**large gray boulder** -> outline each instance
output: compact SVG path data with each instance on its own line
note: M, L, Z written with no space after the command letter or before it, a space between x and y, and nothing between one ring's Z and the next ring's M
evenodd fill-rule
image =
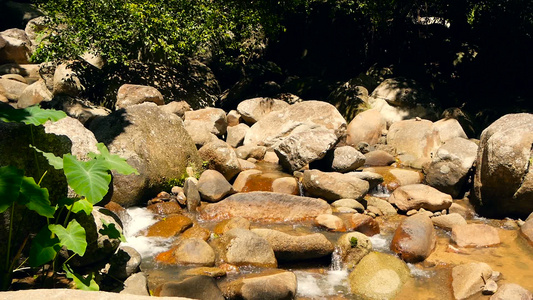
M272 192L250 192L248 193L241 193L232 195L219 202L206 205L200 212L200 218L207 220L221 220L240 216L255 221L284 221L288 222L304 220L314 218L322 213L331 214L331 207L326 201L319 199Z
M369 191L369 183L366 181L358 178L349 174L345 174L334 172L322 172L318 170L305 170L302 182L304 187L306 194L312 197L319 197L331 202L337 200L346 198L355 199L360 199Z
M237 111L248 125L252 125L258 121L263 117L273 111L278 111L284 109L289 106L289 103L281 100L270 98L259 97L245 100L239 103L237 107Z
M523 113L505 115L496 121L483 131L480 138L480 143L476 163L476 171L474 179L474 201L485 214L502 217L512 215L525 217L533 211L533 154L532 150L533 140L533 114Z
M21 96L23 92L28 86L27 84L14 80L7 79L3 78L0 78L0 95L2 95L9 100L13 102L17 102Z
M226 179L229 180L236 176L241 170L241 167L236 154L232 147L225 142L217 139L213 141L206 144L200 148L198 152L203 161L207 161L208 163L207 167L210 169L214 169L223 174Z
M372 145L377 144L383 132L387 129L387 125L386 120L382 117L380 112L375 109L371 109L360 113L348 124L346 138L346 143L349 145L356 146L362 142Z
M475 143L466 139L460 137L456 137L449 140L437 150L430 164L425 170L426 176L425 180L428 185L450 195L454 198L458 198L462 192L466 190L465 185L470 174L473 164L476 159L478 147Z
M156 88L149 86L129 84L124 84L117 90L117 97L115 105L116 110L130 106L147 102L152 102L158 105L165 105L164 101L163 96Z
M277 267L277 261L273 249L266 239L257 234L245 229L239 228L234 228L224 233L224 234L221 238L217 239L212 243L215 250L219 252L218 258L223 262L239 266L246 265L261 267Z
M15 63L24 64L28 63L31 55L31 42L28 38L24 30L15 28L13 28L0 32L0 64L3 63L13 62Z
M44 101L51 101L53 97L52 93L48 90L44 81L45 80L40 80L33 83L25 88L20 95L18 99L17 106L19 108L25 108L34 105L38 104Z
M153 103L144 103L117 111L106 117L98 118L91 122L90 128L94 133L98 141L106 144L112 154L117 154L126 159L129 164L137 169L140 175L124 175L113 173L113 192L111 200L125 206L140 204L142 199L156 195L173 180L179 179L185 174L186 167L191 166L195 168L200 168L202 163L195 146L183 126L182 120L177 115L165 113Z
M206 108L190 111L186 111L184 114L184 120L185 127L189 130L196 130L201 127L206 129L213 134L219 136L225 134L227 129L227 124L226 113L221 109L208 107L210 108Z

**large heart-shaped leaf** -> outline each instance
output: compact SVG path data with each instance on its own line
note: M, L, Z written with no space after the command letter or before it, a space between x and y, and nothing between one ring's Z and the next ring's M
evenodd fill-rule
M37 106L32 106L22 109L11 109L7 107L0 107L0 120L7 122L22 122L26 124L31 124L36 126L41 125L45 123L49 120L56 121L66 117L66 113L62 111L59 111L51 109L43 109L36 105Z
M81 211L85 212L86 215L90 215L93 209L93 205L88 201L86 199L82 199L73 203L72 210L73 213L77 213Z
M37 185L32 177L23 177L20 188L20 192L18 200L19 204L26 205L27 208L36 212L40 215L49 218L53 218L56 208L50 205L49 196L48 190Z
M111 154L107 148L103 143L98 143L97 148L101 154L90 153L89 156L94 159L103 160L105 164L109 170L114 170L121 174L125 175L134 174L139 175L138 171L127 163L125 159L115 154Z
M39 153L40 153L48 160L49 164L55 168L57 170L63 169L63 159L60 157L55 156L53 153L50 153L44 152L32 145L29 146Z
M65 229L62 225L48 225L49 230L54 233L58 236L61 246L66 246L68 250L72 251L80 256L83 256L86 250L87 245L86 238L86 233L84 228L75 220L71 220Z
M63 163L65 175L68 183L75 192L81 196L85 196L91 204L95 204L102 200L108 191L111 177L105 164L98 160L92 160L87 162L79 161L72 154L65 154L63 157Z
M99 291L99 287L95 280L94 279L94 275L95 274L91 273L85 276L71 271L68 267L69 266L64 265L63 268L66 273L67 278L68 278L72 279L77 289L88 291Z
M56 236L52 237L52 233L49 228L45 226L40 231L33 239L30 251L30 255L28 261L31 267L37 267L42 265L54 259L57 253L61 247L59 243L59 240Z
M11 166L0 167L0 213L3 212L17 200L19 196L20 188L24 172L15 167Z

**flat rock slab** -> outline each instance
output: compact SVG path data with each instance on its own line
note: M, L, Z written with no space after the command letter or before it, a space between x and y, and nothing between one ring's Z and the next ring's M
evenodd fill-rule
M241 193L232 195L221 201L220 202L206 205L200 212L200 218L204 220L222 220L240 216L255 221L272 221L276 222L308 220L312 219L321 214L332 214L330 205L325 201L317 198L303 197L287 194L268 192L251 192L249 193Z
M421 208L431 211L438 211L449 208L452 203L452 197L449 195L441 192L436 189L426 185L420 184L410 184L412 185L401 186L394 191L388 200L390 203L396 205L401 211L408 211L413 209L417 210Z
M457 300L465 299L476 293L481 291L485 285L485 281L489 279L492 273L492 269L488 264L484 263L471 263L467 264L459 265L452 269L452 284L454 296Z
M492 246L500 244L500 238L497 229L491 226L484 224L468 224L464 225L457 225L452 228L452 234L451 238L458 246L463 247L481 247Z

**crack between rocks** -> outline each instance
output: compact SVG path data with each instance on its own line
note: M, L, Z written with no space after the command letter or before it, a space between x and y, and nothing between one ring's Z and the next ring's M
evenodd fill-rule
M530 155L526 165L525 171L521 179L521 181L518 189L517 190L517 191L520 190L520 189L524 183L529 172L531 165L533 165L533 145L532 143L530 150ZM515 195L513 196L516 196L516 192Z

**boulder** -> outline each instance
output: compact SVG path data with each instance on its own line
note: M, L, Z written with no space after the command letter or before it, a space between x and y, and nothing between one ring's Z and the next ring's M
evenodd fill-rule
M107 274L111 276L120 280L124 280L128 278L135 273L140 271L140 266L142 259L141 255L138 251L131 247L127 246L120 246L116 253L109 259L109 268Z
M160 202L149 205L146 208L156 215L165 216L173 214L180 214L182 211L181 207L177 202L173 201L170 201L166 202Z
M229 180L236 176L241 170L241 167L237 158L235 151L225 142L220 140L216 140L208 143L203 146L198 152L202 160L209 162L207 166L209 169L213 169L223 174L226 179Z
M371 146L377 144L382 134L387 128L387 123L378 110L374 109L370 109L358 114L348 125L346 135L346 144L353 146L356 146L363 142Z
M332 172L327 173L316 170L306 170L303 177L302 184L307 195L314 197L319 197L332 202L336 200L345 198L356 199L362 198L369 191L369 184L368 182L347 174Z
M527 219L520 229L520 232L525 238L532 247L533 245L533 212Z
M371 190L375 188L384 181L384 177L381 175L377 173L368 171L354 171L356 172L352 172L346 173L346 174L357 178L368 182L369 184L369 190Z
M363 212L365 209L365 207L360 203L356 200L352 199L339 199L330 204L332 205L332 206L337 208L341 207L345 207L352 208L360 212Z
M233 187L220 172L213 170L205 170L199 178L197 187L203 199L210 202L216 202L220 200L229 194L233 192Z
M451 213L444 215L438 216L431 218L431 220L435 226L448 230L452 230L453 227L459 225L466 225L467 223L464 217L457 213Z
M28 38L24 30L16 28L12 28L4 31L0 32L0 64L12 62L20 64L27 64L31 56L31 42Z
M430 164L425 170L426 176L425 180L427 184L441 191L450 195L454 198L458 198L465 189L465 185L471 172L471 169L476 158L478 147L475 143L460 137L449 139L443 146L439 147Z
M201 203L201 198L200 194L198 190L198 180L193 177L189 177L185 179L184 186L184 193L186 197L187 201L187 207L188 211L192 212L196 211L197 207L199 207Z
M452 241L456 243L460 247L483 247L492 246L500 244L500 238L498 232L496 228L489 225L483 224L467 224L463 225L457 225L452 228L452 233L451 237Z
M412 119L414 120L406 120L393 123L390 127L387 136L387 145L395 147L399 158L402 163L418 168L425 163L430 161L436 151L441 144L439 134L432 122L427 120Z
M237 110L232 110L227 113L226 117L228 125L228 127L235 126L241 123L242 117L239 112L235 111Z
M242 192L246 185L248 181L251 177L255 177L257 175L262 174L262 171L256 170L245 170L239 173L239 174L234 181L233 185L233 189L237 192Z
M207 242L202 239L198 238L188 238L180 241L174 250L173 255L177 264L193 265L206 266L213 266L215 262L215 252Z
M365 158L365 166L387 166L392 164L396 162L396 160L394 156L393 156L389 153L383 150L374 150L364 154Z
M180 178L185 174L186 167L200 168L202 163L195 146L184 128L181 120L177 115L164 113L153 103L144 103L117 111L106 117L96 118L91 122L90 127L99 142L105 143L112 154L117 154L126 160L129 164L137 169L140 175L123 175L113 172L113 192L111 200L127 207L141 203L141 199L153 196L168 186L169 181Z
M98 151L96 147L97 141L94 134L89 130L78 120L70 117L66 117L54 122L49 121L44 124L46 133L65 136L69 138L72 143L71 149L71 153L79 159L85 161L89 160L89 152L98 153Z
M222 289L226 298L231 299L256 300L267 300L290 299L295 299L297 288L297 279L295 274L291 272L282 270L270 270L259 273L248 274L238 279L222 284Z
M163 105L165 104L163 96L156 88L149 86L129 84L124 84L117 90L117 98L115 104L115 109L117 110L128 107L130 106L147 102L152 102L158 105Z
M78 96L85 88L82 84L80 80L79 76L75 70L75 64L71 62L65 62L59 64L55 69L53 77L53 95L66 95L74 97Z
M244 121L250 126L256 123L263 117L273 111L278 111L286 108L290 105L286 102L281 100L270 98L259 97L245 100L239 103L237 107L237 111L241 116Z
M272 248L266 239L248 230L239 228L235 228L228 231L221 237L213 242L214 244L214 248L220 252L219 256L221 261L238 266L247 265L262 267L277 267L277 262Z
M255 221L275 221L279 222L283 221L288 222L310 219L324 213L331 214L331 208L327 202L323 200L314 198L297 196L286 194L267 192L250 192L248 193L241 193L232 195L217 203L209 204L204 207L200 212L200 217L205 220L220 220L240 216Z
M272 146L282 141L293 131L302 126L312 126L310 125L322 126L333 132L338 139L345 134L346 126L346 122L334 106L328 103L319 101L305 101L294 104L286 108L267 115L258 122L253 125L247 134L244 141L244 145L252 144L257 145Z
M38 104L44 101L51 101L53 97L52 93L47 89L46 85L43 80L39 80L26 87L18 97L17 106L19 108L25 108L34 105Z
M342 146L334 149L332 153L331 162L331 170L335 172L345 173L348 172L353 171L364 165L366 159L364 155L360 152L354 148L350 146Z
M250 221L247 219L243 217L234 217L234 218L223 220L218 223L217 224L214 229L214 233L218 235L222 235L226 233L228 231L235 228L239 228L249 230L250 228Z
M21 96L23 92L28 86L27 84L17 81L8 79L0 78L0 90L3 96L4 96L9 100L14 101L12 102L17 102Z
M244 138L246 134L249 129L249 126L245 124L241 123L234 126L230 127L227 128L227 133L226 142L232 147L236 148L242 145Z
M124 289L119 292L119 294L127 295L131 295L144 296L149 297L150 295L147 278L145 274L141 272L133 274L124 281Z
M371 252L373 248L371 240L364 234L359 232L352 232L342 235L337 241L336 248L341 258L343 264L346 269L352 270L361 260L365 256Z
M367 207L371 207L372 206L377 208L381 211L384 216L392 216L397 214L397 212L395 208L387 201L376 197L369 196L364 198L367 202Z
M192 110L191 106L185 101L172 101L164 105L159 106L159 108L168 113L172 113L177 115L181 118L183 119L184 117L185 112L190 111Z
M351 220L351 224L354 231L357 231L362 233L368 236L372 236L380 233L380 228L379 224L375 219L368 215L357 213L352 215Z
M171 215L155 223L148 228L145 235L149 237L158 237L169 238L174 237L181 233L193 225L193 221L189 218L183 215Z
M388 199L389 203L393 204L401 210L404 211L408 211L413 209L417 210L421 208L434 212L449 208L452 203L452 199L450 195L442 193L436 189L426 185L420 184L412 184L410 185L400 186L395 190Z
M511 283L505 283L499 287L495 294L490 297L490 300L508 300L512 299L521 300L529 300L533 299L533 294L529 291L521 286L517 284Z
M376 252L372 252L361 259L349 276L349 281L351 292L366 299L393 299L399 293L403 286L410 279L410 271L405 262L392 255Z
M293 177L281 177L283 178L278 178L273 181L272 184L272 191L278 193L283 193L295 195L300 195L299 184L297 179Z
M340 217L330 214L320 214L322 215L318 215L315 219L315 224L320 227L324 228L329 231L339 232L343 232L346 231L346 227L343 221Z
M199 275L197 276L190 277L178 282L166 282L160 285L155 289L154 294L160 297L185 297L179 299L202 299L223 300L225 299L221 291L218 287L215 280L211 276Z
M184 122L186 127L192 129L205 128L209 130L212 134L219 136L226 134L227 126L226 114L222 109L209 107L207 108L190 111L185 112L184 117Z
M186 130L191 137L195 145L199 148L211 142L215 142L219 140L217 136L210 132L207 128L203 127L187 126L189 127L185 127Z
M481 263L472 263L457 265L452 270L452 286L455 299L460 300L465 299L481 291L485 285L485 281L491 277L492 271L491 267L488 264L480 262Z
M252 158L249 160L245 160L238 158L239 163L241 166L241 170L245 170L256 169L257 167L255 163L254 162L256 162L256 160ZM253 162L251 161L255 161Z
M338 138L333 131L324 126L312 124L302 124L286 135L283 140L272 146L279 159L279 164L286 170L291 172L299 170L308 164L316 160L323 158L328 150L332 149L337 142Z
M429 217L423 214L416 214L403 220L397 228L391 242L390 249L397 254L405 261L411 263L419 262L425 260L432 252L435 248L437 239L435 230L432 222Z
M458 138L468 139L468 138L460 123L456 119L452 118L442 119L434 123L434 125L439 134L441 142L444 143L451 139Z
M507 216L514 215L525 217L533 211L533 166L532 162L533 152L531 145L533 144L533 114L522 113L505 115L486 128L481 134L479 148L476 163L476 171L474 179L474 203L481 208L482 213L494 216Z
M253 158L258 160L262 160L265 156L268 149L264 146L249 145L239 146L236 150L235 148L235 153L237 154L238 158L244 159Z
M266 239L272 247L273 250L278 261L293 262L302 260L313 259L331 255L335 249L333 245L322 233L317 233L302 235L293 235L275 230L259 228L257 229L252 229L251 231Z

